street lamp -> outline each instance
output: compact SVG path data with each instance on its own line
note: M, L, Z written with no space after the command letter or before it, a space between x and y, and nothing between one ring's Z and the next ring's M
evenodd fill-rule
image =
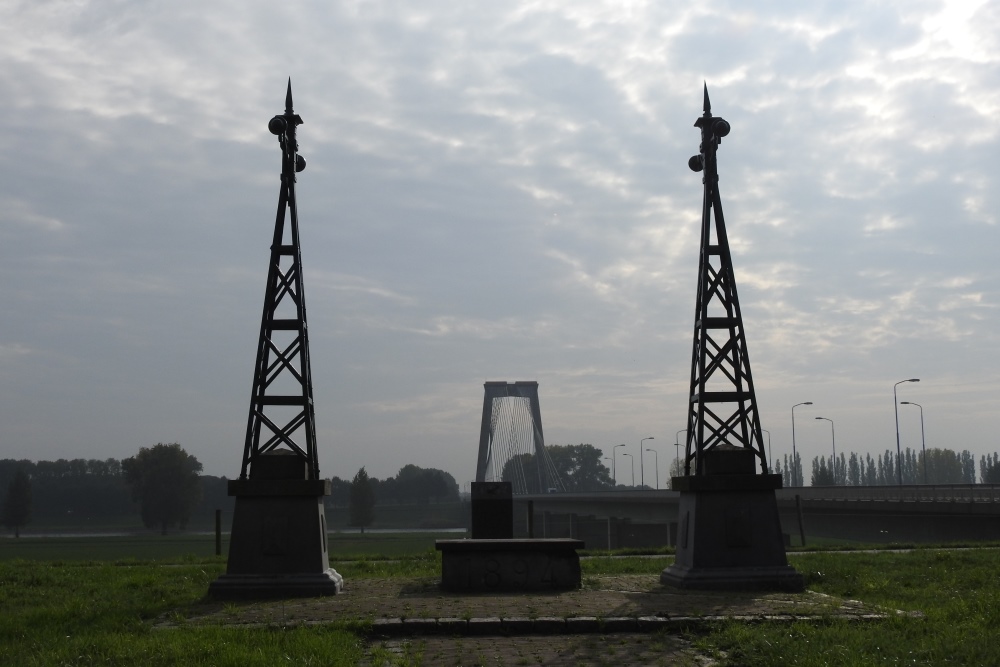
M679 434L682 432L687 432L688 429L681 429L676 432L675 437L675 445L676 451L675 466L678 476L680 476L681 472L679 464Z
M763 433L766 433L768 437L768 472L770 473L773 469L773 462L771 448L771 437L769 431L765 429L761 429Z
M654 458L656 470L656 489L659 490L658 479L658 451L650 448L648 448L644 451L649 451L654 453L655 459Z
M615 464L616 458L616 454L615 450L619 447L625 447L624 443L613 447L612 460L613 468L612 473L613 471L613 479L615 483L615 486L617 486L616 470Z
M922 405L914 402L903 401L899 404L908 405L915 405L920 409L921 425L922 447L922 456L924 472L924 483L927 484L927 468L926 453L924 431L924 422Z
M639 450L640 456L640 470L641 474L640 485L644 487L644 461L643 448L642 443L646 440L650 440L654 439L651 435L650 437L644 438L640 440L640 446Z
M632 487L634 490L634 459L633 455L629 454L630 453L623 452L623 456L627 456L630 458L631 468L631 475Z
M832 452L833 450L832 467L834 485L837 485L836 476L836 460L835 439L835 435L834 424L833 420L828 418L822 417L817 417L814 419L829 421L831 425L832 445L833 443Z
M801 480L798 479L798 467L796 463L796 451L795 430L794 409L802 405L812 405L812 402L803 402L793 405L791 409L792 419L793 453L792 462L792 473L791 477L793 486L801 486Z
M897 453L897 464L898 484L902 487L901 455L899 430L898 409L897 388L899 384L914 382L919 382L919 378L914 378L896 382L893 387L894 397L894 408L896 427Z

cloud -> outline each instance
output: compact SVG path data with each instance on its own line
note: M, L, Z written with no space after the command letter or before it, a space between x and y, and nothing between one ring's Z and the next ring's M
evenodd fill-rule
M734 126L720 148L721 190L761 407L778 452L788 438L787 407L808 395L838 420L838 436L875 452L887 432L884 394L897 376L926 375L919 387L941 445L983 442L989 401L965 413L948 383L995 388L997 336L997 108L997 3L890 2L881 4L564 2L553 0L478 6L439 2L200 3L196 2L15 3L0 27L0 90L10 110L0 121L0 258L1 356L19 370L4 378L1 435L13 456L129 456L139 445L175 440L191 446L210 472L231 474L239 455L278 186L279 155L265 122L283 108L286 77L292 76L302 152L310 163L297 182L317 401L322 411L323 470L345 477L362 465L381 477L410 462L444 467L463 480L472 473L482 380L539 379L547 437L553 442L619 443L651 434L667 439L685 422L702 185L685 164L697 148L702 83L707 80L714 110ZM39 407L54 404L65 414L39 427Z

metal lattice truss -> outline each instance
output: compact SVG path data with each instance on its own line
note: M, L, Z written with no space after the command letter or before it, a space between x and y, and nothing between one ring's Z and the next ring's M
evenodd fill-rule
M308 479L319 479L315 434L315 417L309 353L308 330L302 276L301 253L295 191L296 172L304 169L305 162L297 153L295 129L303 120L293 111L290 81L286 97L286 112L270 120L269 129L278 136L283 155L280 193L272 244L241 474L241 479L245 479L257 456L279 449L289 450L307 462Z
M767 467L743 323L734 276L732 260L718 187L716 152L722 138L728 135L730 127L725 120L712 116L706 87L704 97L704 115L694 124L702 130L701 154L691 158L688 165L695 171L704 171L704 192L697 297L694 330L685 463L685 475L702 473L702 453L723 444L754 449L763 473Z
M483 384L485 391L476 478L476 482L511 481L513 494L543 493L553 489L563 492L565 488L545 447L541 421L537 382L525 381L512 383L494 381Z

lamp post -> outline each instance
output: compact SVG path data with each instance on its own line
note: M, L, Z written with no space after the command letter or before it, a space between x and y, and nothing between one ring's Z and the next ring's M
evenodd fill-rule
M792 463L792 473L791 478L794 486L801 486L801 480L798 479L798 467L796 463L796 451L795 430L794 409L802 405L812 405L812 402L803 402L793 405L791 409L792 421L793 453L791 465Z
M640 470L641 476L640 481L640 485L644 487L644 466L643 443L646 440L650 440L655 439L651 436L640 440L640 446L639 450L640 458Z
M919 378L914 378L896 382L893 387L894 399L894 408L896 427L897 453L897 466L898 484L902 487L901 455L899 430L898 409L897 388L899 384L914 382L919 382Z
M675 449L676 451L675 466L678 476L680 476L679 455L679 445L680 447L679 438L679 434L682 432L687 432L688 429L681 429L676 432L675 437Z
M922 457L924 472L924 484L927 485L927 467L924 431L924 422L922 405L918 403L906 401L899 402L904 405L916 405L920 410L922 445Z
M616 449L620 447L625 447L624 443L613 447L612 459L613 469L612 468L613 475L613 479L615 483L615 486L617 486L616 468L615 464L616 458Z
M648 448L644 451L649 451L654 453L655 458L654 458L656 470L656 489L659 490L658 479L658 451L650 448Z
M623 452L623 456L627 456L630 458L631 468L631 476L632 486L634 490L634 456L626 452Z
M828 421L831 425L832 447L833 456L832 461L832 471L833 475L834 485L837 485L836 476L836 460L835 439L835 435L834 424L833 420L828 418L822 417L817 417L814 419Z

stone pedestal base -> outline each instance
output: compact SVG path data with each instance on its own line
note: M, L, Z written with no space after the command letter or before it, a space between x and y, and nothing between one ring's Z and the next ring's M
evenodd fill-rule
M452 592L502 592L572 590L581 587L581 573L579 558L576 550L584 547L584 541L572 539L485 539L481 540L438 540L435 547L442 552L442 589Z
M262 575L222 575L210 584L209 593L212 597L219 599L248 599L312 597L335 595L343 589L343 577L330 567L322 574Z
M209 595L219 598L303 597L334 595L343 588L343 578L328 565L327 534L323 496L329 494L329 482L300 480L251 480L231 480L228 493L236 497L227 568L227 572L210 585Z
M682 588L709 590L767 590L804 591L803 577L787 564L774 490L781 487L780 475L747 475L737 474L674 478L674 488L681 491L676 563L663 571L660 578L662 583Z

